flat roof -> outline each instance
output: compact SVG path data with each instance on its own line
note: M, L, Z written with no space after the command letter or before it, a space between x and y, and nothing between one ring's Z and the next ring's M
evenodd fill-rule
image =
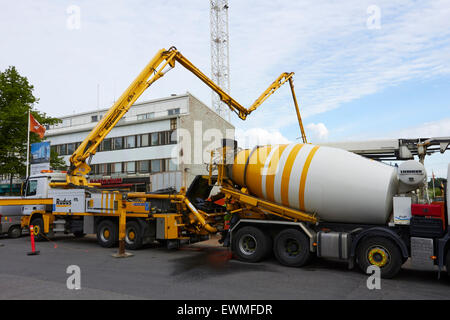
M200 100L187 91L186 93L160 98L153 99L133 104L133 106L137 106L147 104L158 103L156 102L171 100L177 99L184 98L191 96L195 97L196 99L200 101ZM92 111L88 111L79 113L76 113L69 115L57 117L60 119L65 119L79 116L88 115L93 113L104 112L109 110L112 106L112 104L110 107L106 108L97 109Z

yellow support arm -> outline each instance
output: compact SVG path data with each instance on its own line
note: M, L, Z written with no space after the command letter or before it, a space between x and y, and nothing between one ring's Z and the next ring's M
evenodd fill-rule
M92 168L85 161L94 155L99 145L108 134L147 88L161 77L168 71L175 66L175 62L178 62L196 76L219 95L221 100L227 104L232 111L236 112L241 119L245 120L250 113L255 110L272 94L287 81L290 81L295 104L304 142L306 142L306 138L304 134L299 111L293 88L292 79L293 73L284 73L280 75L258 99L247 109L241 105L204 74L179 52L175 47L171 47L169 50L163 49L159 51L114 104L107 113L75 151L70 158L70 167L67 174L65 183L52 183L51 185L55 187L66 187L74 185L79 186L94 186L98 184L88 184L86 176Z

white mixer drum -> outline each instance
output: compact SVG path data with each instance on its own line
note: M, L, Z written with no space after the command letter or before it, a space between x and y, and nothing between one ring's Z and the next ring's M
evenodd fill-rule
M392 198L397 191L398 181L396 168L360 156L341 149L297 143L296 144L273 146L263 146L254 151L244 150L238 153L232 168L232 179L236 184L247 187L252 194L276 203L311 213L316 213L320 220L332 222L350 223L385 224L392 210Z

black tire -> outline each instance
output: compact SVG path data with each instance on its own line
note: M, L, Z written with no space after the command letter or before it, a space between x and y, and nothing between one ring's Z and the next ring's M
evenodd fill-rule
M113 221L109 220L104 220L99 223L99 224L97 228L97 240L98 242L102 247L109 248L116 246L118 242L118 227Z
M246 262L252 262L252 263L260 261L266 257L271 248L271 242L270 237L258 228L251 226L247 226L240 229L233 235L232 242L232 250L236 257L240 260Z
M137 221L130 221L126 223L126 228L125 245L126 249L135 250L139 249L141 248L143 244L142 229Z
M310 241L306 234L301 231L297 229L286 229L282 231L275 237L273 249L276 259L283 265L291 267L300 267L305 265L309 262L311 257L310 248Z
M38 218L34 218L31 222L30 225L32 225L34 230L34 240L37 241L41 241L45 239L44 236L44 222L42 218L40 217L36 217Z
M8 231L8 237L11 238L17 238L21 237L22 233L22 231L21 227L17 225L18 226L12 226Z
M76 231L78 232L73 232L73 233L76 239L77 238L82 238L86 235L85 233L81 231Z
M403 263L403 260L401 252L397 245L392 240L382 237L370 237L361 241L356 250L356 257L357 263L361 270L365 273L367 272L367 268L371 265L376 265L380 267L381 277L386 279L393 278L400 270Z

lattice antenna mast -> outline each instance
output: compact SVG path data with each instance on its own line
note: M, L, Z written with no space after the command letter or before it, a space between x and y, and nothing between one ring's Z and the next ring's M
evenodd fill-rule
M228 6L228 0L210 0L210 20L211 42L211 77L214 82L226 92L230 93L229 59ZM230 111L227 105L223 103L215 92L212 92L212 108L226 120L230 121Z

